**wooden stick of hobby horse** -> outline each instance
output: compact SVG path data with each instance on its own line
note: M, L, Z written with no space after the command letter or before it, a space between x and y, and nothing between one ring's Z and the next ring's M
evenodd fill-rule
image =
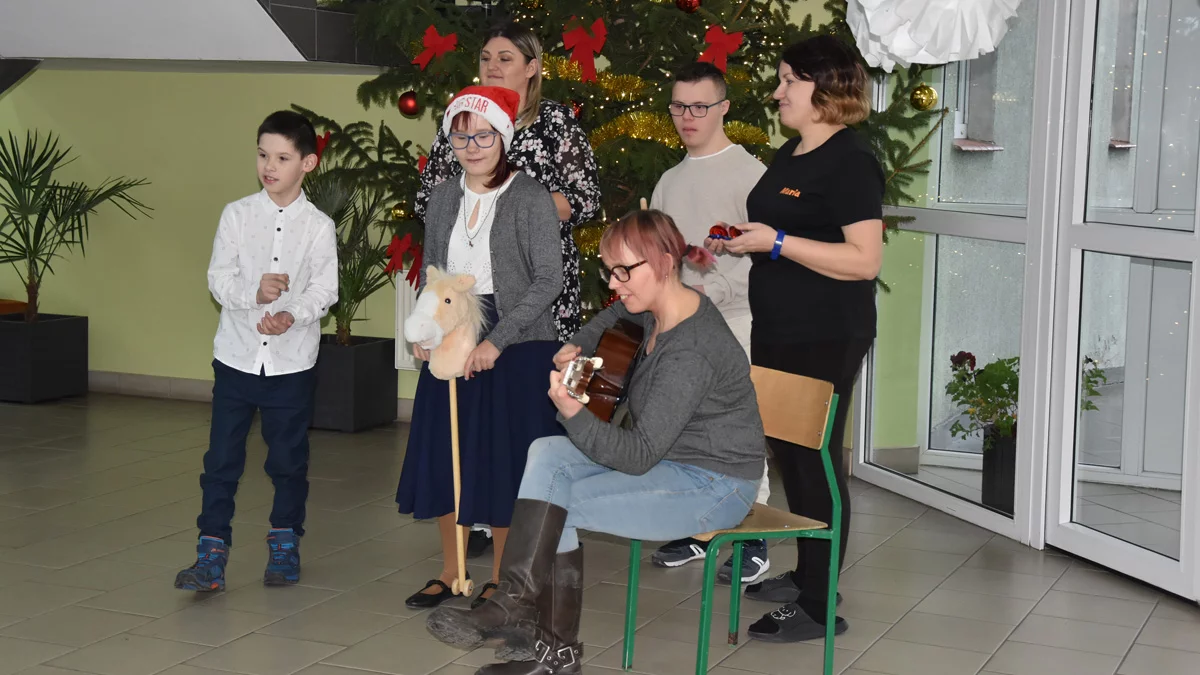
M461 493L461 474L457 398L457 378L451 378L449 382L449 389L451 424L452 458L455 502L455 513L454 528L457 552L458 575L452 584L452 593L468 596L473 593L473 583L466 578L465 561L465 552L462 534L464 528L458 524Z

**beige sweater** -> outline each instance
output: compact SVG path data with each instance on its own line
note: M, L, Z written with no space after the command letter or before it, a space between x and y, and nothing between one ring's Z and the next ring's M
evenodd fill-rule
M653 192L650 207L665 212L673 218L688 244L703 245L711 227L720 221L733 226L747 221L747 197L767 167L741 146L736 144L714 154L698 158L689 156L662 176ZM718 257L718 264L704 273L685 265L682 274L683 283L702 287L726 320L749 315L748 278L752 263L749 257L725 254Z

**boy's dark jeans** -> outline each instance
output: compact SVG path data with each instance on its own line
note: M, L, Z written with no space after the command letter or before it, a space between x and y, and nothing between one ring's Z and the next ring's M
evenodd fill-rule
M309 454L308 430L312 419L316 376L315 368L297 373L277 376L251 375L214 360L213 365L215 375L209 448L203 458L204 469L200 482L203 492L202 511L196 522L202 536L219 538L232 547L232 521L235 509L234 498L245 467L247 438L255 412L261 410L261 432L269 449L264 469L272 480L275 492L270 521L273 528L292 528L298 536L302 535L308 487L307 477Z

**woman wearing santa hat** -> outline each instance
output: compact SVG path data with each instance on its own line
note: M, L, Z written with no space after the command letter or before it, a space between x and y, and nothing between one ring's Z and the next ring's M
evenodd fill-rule
M512 145L521 97L505 87L473 86L462 90L446 109L441 129L462 171L456 179L444 181L431 191L425 211L425 263L454 274L471 274L477 279L473 292L482 297L488 321L479 344L467 359L465 381L458 384L458 415L460 422L461 497L457 525L488 524L493 526L496 568L500 560L530 445L537 438L561 434L553 405L542 395L560 343L551 307L564 286L557 208L547 188L511 163L505 151ZM444 556L442 574L406 601L411 609L434 607L452 596L450 586L457 573L457 552L448 383L435 377L423 366L414 402L413 421L396 497L400 512L422 519L438 519ZM483 585L477 602L489 596L495 585ZM428 352L414 345L414 356L427 362Z
M573 235L574 227L593 219L600 211L600 192L597 163L588 138L568 106L542 98L541 42L533 30L515 23L508 23L490 31L479 57L479 82L484 85L505 87L516 92L520 97L513 141L506 149L509 161L546 187L551 193L556 206L565 286L552 307L559 338L565 342L579 330L581 317L579 254ZM428 201L435 187L445 180L458 176L462 171L444 131L439 130L432 144L415 205L416 216L425 218Z

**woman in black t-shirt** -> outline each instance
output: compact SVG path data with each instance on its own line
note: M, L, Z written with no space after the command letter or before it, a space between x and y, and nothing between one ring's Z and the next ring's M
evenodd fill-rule
M782 124L799 132L799 136L785 143L748 197L747 210L751 222L738 226L744 234L728 242L714 242L712 248L753 257L749 293L753 322L751 346L753 364L832 382L840 398L829 444L843 504L840 552L845 550L849 529L850 505L841 450L853 386L865 356L876 334L875 281L881 266L884 176L871 148L846 125L861 122L869 115L868 77L852 48L831 36L820 36L796 44L785 50L778 72L780 83L775 92ZM750 636L771 642L793 642L822 637L827 600L830 547L826 541L798 539L799 555L796 571L747 587L747 598L789 603L750 626ZM818 452L774 439L769 442L792 512L829 523L833 508ZM846 622L839 617L834 631L845 632Z

